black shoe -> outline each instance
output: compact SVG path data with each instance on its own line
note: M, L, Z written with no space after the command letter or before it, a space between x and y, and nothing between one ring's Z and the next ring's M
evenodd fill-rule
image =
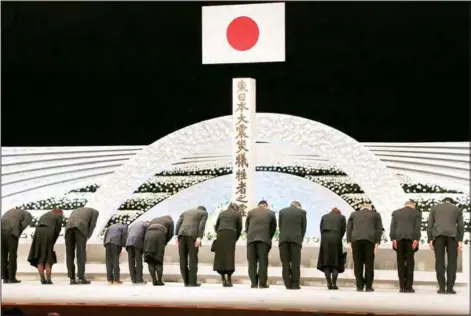
M439 294L446 294L446 293L445 289L440 289L436 292Z
M8 282L8 280L6 279L2 279L4 284L7 284Z
M47 284L47 282L45 278L43 277L42 276L40 280L41 284L45 285L43 284Z
M8 280L8 282L6 283L12 284L21 283L21 281L16 279L12 279L14 280Z
M70 279L70 285L76 285L77 283L76 279Z
M401 287L399 291L400 293L404 293L407 291L405 289Z
M356 291L359 292L363 292L363 288L361 288L357 287Z
M77 284L85 285L90 284L92 283L88 280L84 279L79 279L77 282Z
M330 290L332 289L332 285L331 284L327 284L327 289Z
M339 289L337 285L332 285L332 288L330 289L334 290L338 290Z
M160 281L155 281L157 282L153 282L153 286L164 286L165 284L164 283Z
M224 284L223 282L223 287L233 287L233 284L230 282L225 282Z
M407 293L415 293L415 289L411 288L407 288L409 289L405 289L404 292Z
M261 289L265 289L269 288L269 285L267 284L263 284L265 285L259 285L260 290Z
M143 280L139 282L134 283L140 285L145 285L147 282Z
M254 289L254 288L258 288L258 285L251 285L251 288Z
M202 285L199 283L195 283L197 284L189 284L186 286L191 287L199 287Z
M367 288L366 287L365 292L374 292L374 288Z
M452 288L451 290L447 290L446 293L447 294L456 294L456 290L455 292Z
M289 289L292 290L299 290L302 288L299 286L293 286Z
M186 287L189 287L189 284L188 283L184 283L185 288Z

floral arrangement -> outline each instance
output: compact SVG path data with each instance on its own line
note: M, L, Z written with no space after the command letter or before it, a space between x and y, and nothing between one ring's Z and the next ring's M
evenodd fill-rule
M170 176L166 177L160 176L156 176L151 179L140 186L136 191L136 193L151 193L166 192L172 194L174 194L183 189L187 188L204 181L209 179L214 176Z

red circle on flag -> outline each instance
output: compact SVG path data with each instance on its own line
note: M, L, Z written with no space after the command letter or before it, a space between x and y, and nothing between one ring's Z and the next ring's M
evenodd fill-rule
M227 40L230 45L236 50L241 51L246 51L254 47L258 41L260 33L257 23L252 19L246 16L241 16L232 20L227 29Z

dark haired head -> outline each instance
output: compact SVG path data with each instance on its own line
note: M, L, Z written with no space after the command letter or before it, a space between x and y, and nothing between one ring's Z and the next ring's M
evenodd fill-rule
M334 207L331 211L333 213L337 214L341 214L341 212L338 208Z
M207 211L207 209L203 206L198 206L197 209L205 211Z
M228 209L231 209L237 212L239 211L239 205L237 203L233 202L229 204Z
M258 206L263 206L268 207L268 205L267 201L263 200L261 200L258 204Z
M452 198L448 197L445 198L441 201L444 203L449 203L454 204L454 200Z
M293 201L291 204L292 207L301 208L302 208L301 203L297 201Z

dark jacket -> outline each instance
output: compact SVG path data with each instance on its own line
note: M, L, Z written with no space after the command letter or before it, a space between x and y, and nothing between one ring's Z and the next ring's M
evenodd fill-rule
M450 203L442 203L432 207L429 215L427 233L429 242L433 240L439 236L443 236L456 238L457 241L463 241L464 233L464 223L463 219L462 210L455 205Z
M323 215L321 219L320 226L320 230L321 234L328 232L334 232L338 233L338 234L341 239L344 235L346 231L346 219L344 215L333 212L330 212L330 213Z
M407 240L415 240L419 241L421 237L421 223L422 219L420 211L414 208L410 207L404 207L393 212L392 215L390 230L390 238L392 241L396 240L398 241L406 239Z
M182 236L186 236L191 237L195 239L203 237L208 216L207 211L196 208L195 209L191 209L184 212L180 215L176 225L176 234L178 237Z
M215 229L216 233L223 230L231 230L236 232L236 240L238 240L241 234L242 228L242 217L241 213L237 211L230 207L219 214L215 225Z
M25 229L29 226L32 221L32 217L31 213L21 209L12 209L5 212L1 220L1 230L12 235L17 238L19 238Z
M127 237L126 243L126 247L134 247L138 249L143 250L144 246L144 241L145 235L150 224L149 222L141 221L135 223L129 227Z
M247 235L247 244L259 241L265 243L271 247L273 237L276 231L277 226L275 213L270 209L258 207L249 211L247 214L245 226L246 231Z
M367 240L371 242L376 244L380 244L383 231L382 221L381 217L379 213L368 209L363 209L358 211L353 212L350 216L347 223L347 242L349 243L354 242L360 240Z
M279 211L278 225L279 227L279 244L290 242L295 243L301 246L304 239L307 227L307 220L306 211L302 209L296 207L290 206Z
M41 216L38 221L37 227L47 227L53 230L54 231L53 240L53 244L55 244L60 234L62 228L63 216L58 214L56 214L51 211L49 211Z
M127 238L128 227L125 225L121 223L117 223L108 227L104 237L104 246L108 245L106 244L111 244L115 245L119 247L125 247Z
M154 218L150 223L149 229L153 229L160 230L166 233L166 245L173 238L174 234L174 222L172 217L167 215L168 216L157 217L159 218Z
M83 208L79 208L73 211L70 215L67 222L65 230L65 235L69 229L76 228L85 236L90 239L96 226L97 220L100 212L92 208L84 207Z

